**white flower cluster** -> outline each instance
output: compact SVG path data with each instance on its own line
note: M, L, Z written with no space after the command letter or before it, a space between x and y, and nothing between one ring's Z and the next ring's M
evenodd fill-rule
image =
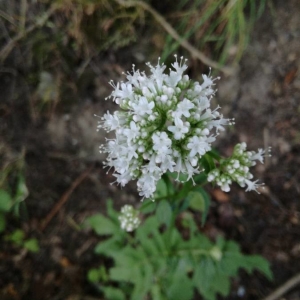
M220 186L222 190L226 192L230 191L230 187L229 185L233 182L237 182L242 188L247 186L246 191L250 191L255 190L258 194L257 188L264 185L263 183L258 183L257 184L258 180L252 182L253 175L249 172L249 168L256 165L256 160L263 163L264 158L265 154L265 150L259 149L258 148L258 152L252 151L246 151L247 143L242 143L236 145L234 149L233 155L229 158L220 161L220 166L208 173L208 181L213 182ZM268 151L270 153L270 147ZM270 155L269 153L266 155Z
M140 224L140 220L138 216L138 211L134 209L131 205L126 205L122 207L120 216L118 218L120 222L120 225L122 229L128 231L126 232L131 232L137 228Z
M98 129L103 128L108 132L115 131L115 138L108 141L107 146L101 145L100 151L108 153L106 165L114 168L115 181L123 186L131 180L136 179L139 193L143 198L151 198L156 190L156 183L166 171L188 174L187 180L192 179L192 176L200 172L198 165L198 161L206 152L211 150L211 145L220 131L224 129L224 125L231 124L231 120L225 119L218 111L219 107L213 110L211 108L211 100L215 92L213 88L214 81L210 76L202 75L203 79L202 83L192 81L183 73L187 68L186 62L182 57L178 63L176 55L176 60L173 64L168 74L164 73L166 66L159 62L155 67L148 63L151 72L150 76L133 68L132 73L127 73L127 81L116 84L111 83L114 89L110 97L120 106L120 110L111 114L107 112L99 121Z

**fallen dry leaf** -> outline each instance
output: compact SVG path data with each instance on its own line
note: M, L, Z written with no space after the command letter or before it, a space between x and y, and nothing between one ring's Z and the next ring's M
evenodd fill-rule
M227 194L219 189L216 189L212 191L212 193L215 199L219 202L224 203L229 201L229 197L228 194Z

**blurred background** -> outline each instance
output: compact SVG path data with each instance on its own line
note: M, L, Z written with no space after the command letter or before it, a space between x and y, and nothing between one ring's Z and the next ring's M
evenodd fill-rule
M300 127L299 123L300 105L300 2L296 0L199 0L159 1L153 0L137 1L105 0L0 0L0 299L57 299L80 300L104 299L86 278L87 270L104 262L92 252L98 239L91 231L82 229L81 225L85 218L99 212L105 212L107 199L113 199L114 207L118 209L125 204L140 205L134 182L122 189L110 184L115 178L103 168L104 155L99 153L99 145L105 141L105 132L96 132L97 115L117 109L114 103L103 99L111 93L110 80L119 81L125 78L121 73L131 69L132 64L144 71L146 61L156 64L158 56L169 65L174 53L188 58L189 77L201 81L201 74L208 73L211 66L214 76L221 76L215 101L220 105L225 116L236 119L236 125L220 137L214 147L222 154L230 155L235 144L241 141L247 142L249 149L272 146L272 156L253 173L267 185L261 195L234 187L229 194L209 186L207 190L213 200L206 225L200 230L213 239L219 235L237 241L245 253L262 255L270 261L275 281L270 282L258 274L250 276L243 272L232 282L232 295L227 299L261 299L300 271ZM284 299L293 300L300 299L300 285L288 291Z

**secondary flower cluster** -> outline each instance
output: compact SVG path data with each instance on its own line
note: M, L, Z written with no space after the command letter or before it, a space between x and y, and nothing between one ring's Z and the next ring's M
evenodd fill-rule
M242 188L247 186L246 191L250 191L254 190L258 193L257 188L265 184L259 184L257 180L252 182L253 175L249 171L250 167L255 166L257 161L263 162L265 151L261 149L258 149L258 152L250 151L246 151L247 143L242 143L235 146L233 154L230 158L221 160L219 168L217 168L208 173L208 181L213 182L220 186L222 190L226 192L230 191L230 187L229 185L233 182L237 182Z
M115 131L114 139L107 140L107 145L100 145L100 152L109 153L105 163L107 167L114 168L114 175L117 183L124 187L130 180L137 180L139 195L143 198L152 198L158 181L165 172L174 172L186 174L187 180L192 179L194 175L203 171L199 167L199 159L206 153L211 150L211 144L226 125L232 124L232 120L224 118L218 111L220 107L211 109L211 100L214 95L214 79L206 75L202 75L203 79L201 83L189 79L188 75L183 74L187 68L186 61L182 58L178 61L175 55L176 59L168 73L164 73L166 66L159 61L156 66L146 63L150 70L149 76L133 67L132 72L126 74L127 81L115 84L110 82L114 89L109 98L119 105L120 109L112 114L108 111L101 119L98 126L98 130L102 128L108 132ZM244 169L243 174L240 169L236 170L237 162L246 168L250 166L244 159L242 154L237 154L227 161L225 167L210 174L209 179L216 182L225 190L229 190L229 185L233 180L243 185L247 184L250 191L248 170ZM258 185L254 181L252 190ZM249 158L252 164L253 159Z
M138 216L139 212L136 210L130 205L126 205L122 207L120 216L119 217L120 225L122 229L128 231L126 232L131 232L137 228L140 224L140 220Z

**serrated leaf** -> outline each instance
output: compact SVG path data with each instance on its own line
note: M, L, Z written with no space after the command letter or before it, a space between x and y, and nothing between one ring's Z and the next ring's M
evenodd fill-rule
M39 244L37 240L38 239L33 238L31 239L29 239L25 241L23 245L27 250L31 252L36 253L40 250Z
M261 256L259 255L253 255L249 256L244 256L243 259L243 263L242 267L248 271L246 272L252 273L253 269L255 269L259 271L263 274L270 280L274 279L273 278L273 275L271 271L269 262Z
M240 262L239 264L240 258L241 256L237 254L231 255L227 253L225 253L222 258L222 259L219 263L219 271L222 273L227 275L228 276L236 276L240 267Z
M101 214L97 214L88 218L87 221L88 223L97 234L102 235L110 235L115 233L119 231L119 226L116 225L116 224L106 217L105 217Z
M166 224L168 227L171 223L172 219L173 212L172 214L172 209L170 204L167 200L163 200L159 202L156 211L156 215L158 222L162 224Z
M8 193L4 190L0 189L0 212L9 212L12 206L13 202L11 197L9 193Z
M199 291L199 292L203 294L211 290L211 284L214 284L213 281L214 276L216 275L216 271L217 271L214 263L211 258L206 257L202 259L200 263L196 266L194 274L193 279L195 285Z

